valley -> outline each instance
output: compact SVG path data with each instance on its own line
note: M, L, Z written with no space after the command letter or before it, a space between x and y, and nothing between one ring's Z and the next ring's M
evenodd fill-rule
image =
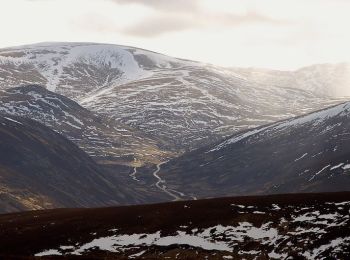
M290 259L344 259L349 253L350 124L350 103L347 91L349 64L318 64L292 71L283 71L253 68L225 68L205 63L175 58L139 48L109 44L56 42L0 49L0 214L0 257L11 258L120 259Z
M6 115L34 119L67 138L81 149L96 162L102 175L114 184L127 183L128 188L140 187L135 201L127 191L121 204L133 204L137 201L154 202L212 197L211 196L347 190L349 177L347 173L339 174L342 168L333 169L333 165L318 165L303 167L303 163L313 163L305 157L313 152L304 150L305 140L297 131L307 134L315 130L310 123L296 131L289 125L280 129L278 125L285 120L344 102L348 98L337 95L340 90L331 93L326 91L327 86L318 82L323 82L321 75L338 77L339 88L348 82L345 76L346 64L319 66L305 68L297 84L288 78L292 77L292 72L217 67L209 64L179 59L132 47L107 44L81 43L43 43L0 50L0 112ZM344 121L337 124L320 124L344 139L329 159L337 161L344 156L343 145L347 127ZM290 166L290 159L284 159L287 147L292 146L300 150L297 169ZM277 131L275 138L284 138L279 141L267 140L260 133L270 132ZM331 185L322 184L321 176L331 176L336 183ZM248 141L243 149L240 144L254 137L261 139L257 144ZM300 186L313 171L316 177ZM313 86L309 88L304 87L310 80L314 76ZM266 144L273 150L266 152ZM322 129L317 127L321 137ZM320 163L317 155L315 163ZM332 173L325 174L332 168ZM285 168L277 168L282 164Z
M99 260L132 259L173 260L350 260L350 51L350 32L347 27L350 22L350 1L336 0L310 1L158 0L0 0L0 39L0 260Z

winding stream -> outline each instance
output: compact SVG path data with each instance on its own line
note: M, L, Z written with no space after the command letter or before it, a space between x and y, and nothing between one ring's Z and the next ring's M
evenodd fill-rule
M165 184L165 180L162 179L158 174L161 168L161 164L162 165L168 162L166 161L156 165L156 169L153 173L153 175L157 180L157 182L155 184L156 187L170 196L174 198L173 201L177 201L185 199L190 197L191 198L194 200L198 199L197 198L193 196L189 196L181 192L171 189L168 188Z
M165 180L161 178L158 174L161 169L161 165L162 165L168 162L167 161L163 162L162 162L156 165L156 169L152 174L156 179L157 180L155 184L154 184L158 189L167 194L173 198L173 201L177 201L182 200L188 198L192 198L190 199L196 200L197 198L193 196L189 195L187 195L179 191L174 190L167 187L166 184ZM140 181L136 176L137 171L137 167L134 167L133 170L134 171L130 174L129 175L133 180L138 182Z
M164 162L160 163L156 165L156 170L154 171L152 175L157 179L157 182L155 184L156 187L170 196L174 198L173 202L174 201L182 200L181 199L181 197L180 197L176 194L183 195L185 194L166 188L168 187L165 184L165 182L158 174L161 168L161 165L167 163L167 161Z
M141 180L137 179L136 175L137 171L137 167L134 167L133 171L129 176L135 181L139 181Z

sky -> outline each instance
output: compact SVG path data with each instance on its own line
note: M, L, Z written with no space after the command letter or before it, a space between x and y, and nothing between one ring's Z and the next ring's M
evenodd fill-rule
M89 42L110 43L138 47L181 58L201 61L228 67L262 67L286 70L290 70L317 63L336 63L350 60L350 31L348 27L350 23L350 1L346 0L0 0L1 13L0 18L0 47L5 47L49 41L70 42Z

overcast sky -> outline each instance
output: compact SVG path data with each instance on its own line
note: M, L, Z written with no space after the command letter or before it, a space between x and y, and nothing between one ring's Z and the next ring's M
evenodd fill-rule
M348 49L350 45L350 1L346 0L0 0L0 47L19 45L47 41L105 42L139 47L178 57L202 61L224 66L264 67L282 69L293 69L315 63L350 61L350 53Z

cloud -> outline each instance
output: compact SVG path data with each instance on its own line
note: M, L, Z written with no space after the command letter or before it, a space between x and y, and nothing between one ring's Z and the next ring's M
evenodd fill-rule
M276 25L277 24L282 24L283 21L276 20L255 12L249 12L240 15L236 14L215 14L199 12L191 15L185 14L167 14L169 15L160 14L156 16L148 17L134 24L123 29L123 33L140 37L154 37L168 33L184 31L187 30L200 28L211 29L232 27L255 23L259 24L264 23Z
M212 10L211 6L207 6L199 0L105 0L104 3L109 6L108 14L103 14L97 10L95 13L81 13L74 18L74 27L86 31L105 33L120 33L126 35L135 37L150 38L170 33L181 32L194 29L209 29L214 30L231 27L235 27L250 24L261 24L265 23L274 24L278 24L281 22L256 11L245 11L243 10L239 13L232 13L232 8L221 8ZM26 0L29 1L52 1L54 2L59 0ZM128 14L126 18L122 13L123 12ZM118 17L118 22L112 17ZM144 7L148 7L147 11ZM93 2L99 2L94 0Z
M181 18L177 16L173 17L168 17L161 16L146 19L145 20L128 27L123 30L124 33L134 36L143 37L152 37L161 35L167 33L186 30L192 28L196 26L193 21L185 17Z
M198 1L196 0L110 0L118 4L139 4L156 10L169 11L173 12L182 11L190 12L196 10L198 7Z
M238 13L231 12L235 10L224 10L223 8L219 8L220 11L211 10L210 5L209 7L199 0L178 0L174 1L166 0L108 0L120 6L128 6L137 5L149 8L152 12L151 14L146 16L141 19L135 19L135 21L121 28L119 26L119 32L129 35L139 37L146 37L148 38L155 37L169 33L179 32L194 29L217 29L240 26L247 24L259 24L267 23L276 25L281 23L281 21L276 20L258 12L253 11L249 11Z
M276 24L274 25L286 23L285 21L274 19L265 15L257 13L258 12L253 11L249 11L246 13L241 15L229 14L221 14L213 15L212 17L212 21L210 22L215 22L223 24L221 25L233 26L250 23L261 23Z

